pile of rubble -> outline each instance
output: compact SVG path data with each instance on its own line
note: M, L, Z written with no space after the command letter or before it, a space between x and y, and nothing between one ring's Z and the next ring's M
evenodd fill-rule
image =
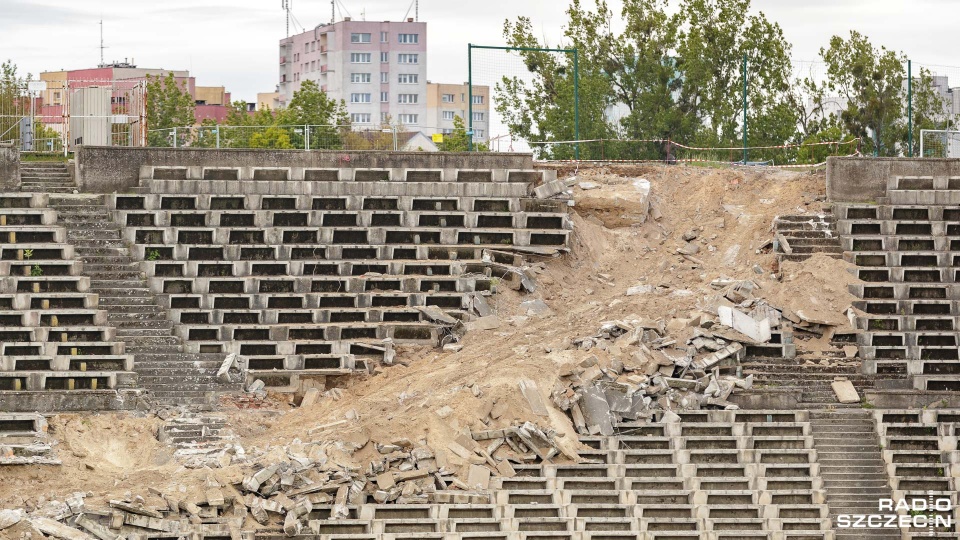
M245 468L250 472L226 478L209 476L201 492L186 493L184 489L150 489L147 498L130 493L101 507L85 505L86 493L75 493L64 502L43 500L34 511L0 510L0 531L24 521L36 531L59 539L75 540L139 538L143 535L221 534L239 538L239 530L281 528L289 537L310 531L310 522L318 519L339 520L355 517L350 509L367 502L406 504L446 503L491 504L490 478L515 476L514 464L548 461L563 453L554 440L559 434L530 422L506 429L461 433L446 449L449 455L403 438L384 443L374 443L361 436L339 441L304 443L297 440L283 448L284 460L271 462L268 451L252 451L261 457ZM379 456L364 468L343 464L338 455L357 451L371 443ZM457 456L464 464L462 468L447 462L446 455Z

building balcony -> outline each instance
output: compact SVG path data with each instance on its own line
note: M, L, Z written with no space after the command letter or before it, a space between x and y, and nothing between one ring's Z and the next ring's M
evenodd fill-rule
M321 45L320 48L320 52L323 53L327 53L328 51L328 47L325 45Z
M328 66L326 65L321 65L320 70L321 73L326 73L328 70Z
M287 60L285 56L281 56L279 60L279 64L282 65L286 64L287 62Z

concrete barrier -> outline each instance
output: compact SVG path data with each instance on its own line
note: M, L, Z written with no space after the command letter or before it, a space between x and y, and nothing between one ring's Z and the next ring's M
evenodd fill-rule
M15 146L8 144L0 144L0 190L15 190L20 183L19 164L20 164L19 149Z
M827 197L829 201L843 203L877 203L887 196L887 180L893 176L960 176L960 159L901 158L843 157L829 157L827 161Z
M263 168L280 167L385 169L395 168L418 169L515 169L528 170L533 168L532 154L514 153L443 153L409 152L355 151L237 149L147 148L81 146L77 152L77 181L82 192L93 193L127 192L138 184L141 165L164 166L251 167Z

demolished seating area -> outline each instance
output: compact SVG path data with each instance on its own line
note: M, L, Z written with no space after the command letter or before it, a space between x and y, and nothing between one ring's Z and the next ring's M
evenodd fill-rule
M908 538L957 538L960 531L957 524L960 513L958 509L958 477L960 473L960 454L957 443L960 432L960 410L915 409L874 411L882 447L883 458L887 467L893 500L909 500L950 499L952 511L948 512L934 511L929 513L951 518L952 526L929 529L910 529Z
M66 242L64 226L58 225L56 212L48 208L48 196L44 194L0 194L0 344L0 398L3 410L14 411L49 410L49 400L53 399L61 410L80 409L117 408L108 404L119 396L116 390L136 387L132 355L124 354L124 344L115 339L115 328L108 326L105 311L98 309L98 296L88 292L90 278L82 275L82 263L74 258L73 247Z
M143 267L160 304L167 308L189 352L237 353L251 383L258 378L274 390L297 389L304 378L348 374L383 356L392 343L415 342L438 344L444 330L420 309L434 305L456 319L468 320L474 294L483 294L511 276L498 274L498 264L513 264L513 257L497 250L550 255L565 249L570 226L563 201L544 201L528 198L535 183L553 180L555 173L528 170L237 168L143 166L141 170L141 194L107 196L108 204Z
M915 389L934 391L960 391L960 349L957 341L960 292L960 178L899 176L890 178L887 185L887 202L880 204L855 204L835 203L834 208L846 258L858 266L855 273L865 284L853 286L851 292L863 300L854 306L868 314L859 321L861 333L860 351L867 374L907 373L912 376Z
M679 414L679 423L619 424L616 437L581 437L581 441L594 450L580 452L584 464L515 464L516 477L491 479L492 504L398 505L364 504L352 507L347 520L329 520L331 507L315 507L303 531L330 540L418 539L589 540L639 539L648 540L740 539L833 539L806 411L702 411ZM284 533L258 532L257 540L280 540Z
M175 494L166 501L174 510L112 501L109 508L84 507L80 517L67 517L65 521L91 531L90 522L101 525L104 534L161 540L184 537L222 540L251 513L255 517L258 502L268 526L248 536L257 540L278 540L292 537L331 540L617 540L794 540L833 539L806 411L701 411L680 414L677 422L619 425L616 437L585 437L581 440L593 450L581 450L582 464L541 463L512 464L513 475L490 478L490 492L445 490L428 493L429 504L374 504L369 494L368 474L332 482L332 491L324 484L301 488L276 466L266 467L239 485L257 490L242 496L235 490L210 489L199 497L177 502ZM269 496L270 508L262 507Z

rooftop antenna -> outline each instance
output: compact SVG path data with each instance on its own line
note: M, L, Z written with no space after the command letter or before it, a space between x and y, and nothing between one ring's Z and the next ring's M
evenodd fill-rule
M413 0L408 10L404 16L404 20L407 19L411 9L414 9L415 17L415 21L419 22L419 0Z
M100 27L100 65L97 67L105 67L104 53L104 49L107 48L104 44L103 27L103 20L101 19L99 23Z
M330 22L331 24L335 23L336 0L331 0L331 18Z
M284 9L286 13L286 36L290 38L290 22L292 6L292 0L281 0L282 5L282 9Z

